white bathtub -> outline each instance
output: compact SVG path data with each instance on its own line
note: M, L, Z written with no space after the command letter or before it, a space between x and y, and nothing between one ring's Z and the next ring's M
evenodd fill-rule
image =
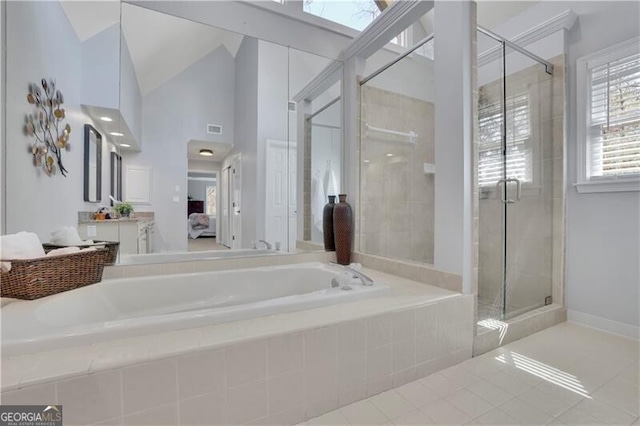
M342 267L318 263L302 264L213 272L111 280L33 301L19 301L11 303L2 308L2 356L49 350L165 331L202 326L318 307L388 294L391 288L378 282L372 286L353 285L351 291L331 287L331 280L344 272Z
M165 252L135 255L120 254L119 264L135 264L158 263L176 262L181 261L206 260L245 257L261 256L282 254L282 252L264 249L236 249L232 250L215 250L205 251L183 252Z

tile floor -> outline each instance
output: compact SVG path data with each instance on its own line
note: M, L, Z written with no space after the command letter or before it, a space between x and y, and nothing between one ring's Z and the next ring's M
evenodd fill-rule
M640 425L639 342L569 323L564 323L427 377L307 421L304 425L385 425L474 424L533 425L543 424Z
M199 251L222 250L228 250L228 248L222 245L217 243L216 237L201 237L194 239L188 238L188 251Z

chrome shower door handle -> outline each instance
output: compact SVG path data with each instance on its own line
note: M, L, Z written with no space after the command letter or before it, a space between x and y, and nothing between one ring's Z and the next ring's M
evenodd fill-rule
M516 199L511 202L519 202L521 199L522 189L521 180L517 178L510 178L506 180L508 181L515 182L516 184Z
M521 199L521 181L516 178L508 178L504 179L500 179L497 184L498 190L500 192L501 202L505 204L509 204L519 202ZM512 199L507 196L508 188L509 183L516 183L516 198Z

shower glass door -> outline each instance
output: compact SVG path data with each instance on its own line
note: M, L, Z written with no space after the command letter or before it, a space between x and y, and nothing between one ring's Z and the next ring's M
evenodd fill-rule
M546 72L544 65L506 46L505 69L505 108L506 112L504 158L504 178L502 182L501 200L506 218L505 243L504 310L502 318L510 318L551 303L552 282L553 224L552 164L550 160L545 160L551 153L552 133L551 129L552 111L552 76Z
M553 239L552 144L552 76L546 73L544 65L480 32L478 38L479 53L478 66L479 95L478 100L478 164L477 168L479 191L479 267L478 320L502 320L516 316L551 302Z

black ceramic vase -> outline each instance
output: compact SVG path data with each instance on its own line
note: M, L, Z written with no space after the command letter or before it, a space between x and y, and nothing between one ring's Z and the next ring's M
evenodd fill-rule
M329 202L324 206L323 215L323 227L324 245L325 251L335 251L334 225L333 220L336 195L332 195L328 196Z
M350 264L350 260L352 244L353 226L353 214L351 206L346 202L347 194L339 194L339 203L336 204L333 213L333 224L335 239L335 243L337 263L344 265Z

